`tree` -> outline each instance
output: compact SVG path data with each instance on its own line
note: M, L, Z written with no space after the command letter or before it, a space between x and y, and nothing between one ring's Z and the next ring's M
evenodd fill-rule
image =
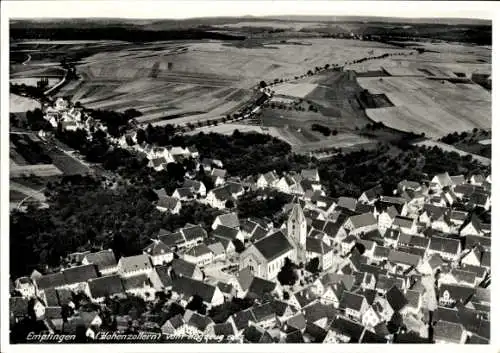
M206 315L207 306L204 304L203 300L200 296L195 294L185 308L190 310L195 311L202 315Z
M245 247L243 243L238 239L234 239L233 242L233 243L235 247L235 251L238 253L240 253L244 251L245 249Z
M225 206L226 208L231 209L235 207L235 204L233 200L230 199L226 201Z
M320 258L316 257L312 259L306 264L305 268L308 272L315 273L319 272L319 266L320 264L319 259Z
M265 81L260 81L259 86L261 87L259 88L263 88L267 87L267 85Z
M292 262L289 258L286 258L284 264L277 277L279 282L283 285L293 285L297 282L298 277L295 271L296 266Z

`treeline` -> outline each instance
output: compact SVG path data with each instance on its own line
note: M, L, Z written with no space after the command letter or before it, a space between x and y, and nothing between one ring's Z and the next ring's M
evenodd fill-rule
M313 124L312 123L311 130L313 131L317 131L321 133L325 136L329 136L332 135L334 136L338 134L338 131L335 129L330 129L329 127L319 124L315 124L317 123Z
M88 111L93 118L98 120L104 124L107 128L109 134L114 137L119 137L123 135L123 134L129 126L131 120L138 117L142 115L142 113L135 109L128 109L123 112L104 110L92 110Z
M132 27L116 26L102 26L84 27L86 26L71 27L62 25L61 27L42 27L31 25L23 27L10 27L10 40L37 39L64 40L117 40L129 42L146 42L170 40L196 40L203 39L226 40L244 40L245 36L239 36L196 29L170 30L161 31L147 30Z
M447 172L451 175L463 174L467 176L476 173L489 174L491 169L475 161L469 156L462 157L457 153L446 152L436 147L431 148L410 146L394 155L394 148L387 145L380 145L376 150L362 150L349 153L340 153L328 159L321 160L317 164L321 179L326 185L329 195L333 197L344 196L350 196L359 197L363 191L379 184L383 185L384 193L390 195L400 181L405 179L417 181L430 180L435 174Z

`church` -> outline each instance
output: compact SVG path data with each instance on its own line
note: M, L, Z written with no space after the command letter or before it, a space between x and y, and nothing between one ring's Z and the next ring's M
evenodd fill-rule
M297 264L306 264L306 252L307 220L300 205L297 201L293 205L286 223L285 229L275 231L250 246L241 253L239 267L241 269L249 267L252 272L255 276L270 280L276 278L282 267L287 257Z

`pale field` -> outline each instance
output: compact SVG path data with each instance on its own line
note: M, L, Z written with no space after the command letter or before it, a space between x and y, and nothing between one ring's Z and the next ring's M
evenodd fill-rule
M303 98L314 90L317 86L316 84L306 83L282 83L284 84L277 85L272 88L276 95L281 95L292 96L294 97Z
M33 99L13 94L9 94L9 112L12 113L24 113L28 110L33 110L36 108L40 108L40 103L37 101Z
M78 101L90 108L99 109L111 109L121 111L130 108L135 108L144 113L139 121L162 125L172 123L185 123L217 117L232 113L253 94L250 88L261 80L272 80L276 78L292 78L318 66L341 64L348 60L395 51L400 52L404 50L380 43L321 38L323 39L299 39L306 45L289 44L274 44L270 47L246 48L238 48L220 41L206 41L185 43L173 42L163 42L143 48L132 45L122 50L110 52L101 52L84 59L78 70L83 77L83 81L63 87L60 94L73 96L73 100ZM316 86L304 83L281 88L293 95L304 96ZM157 121L166 116L175 116L173 120ZM169 62L173 64L172 69L168 69ZM372 49L374 54L368 54Z
M375 144L377 142L370 139L362 136L351 133L340 133L335 136L324 137L321 141L313 142L306 143L296 147L297 152L305 152L312 151L324 148L347 148L356 146L361 145Z
M40 177L44 177L58 175L63 175L62 171L58 169L55 165L51 164L26 165L24 166L12 165L11 163L10 170L10 177L13 178L20 177L23 175L29 175L33 174Z
M32 77L28 78L12 78L10 79L10 83L17 84L23 84L36 87L37 83L41 78L39 77ZM55 78L48 78L48 87L50 87L54 85L60 81L59 79Z
M445 151L450 152L455 152L462 156L470 155L476 160L481 163L486 165L490 165L492 161L488 158L478 155L463 151L451 145L436 141L430 140L425 140L414 144L420 146L432 147L436 147L435 146Z
M373 120L382 122L386 125L400 130L418 133L424 132L429 137L439 137L455 131L461 132L479 128L487 129L491 128L491 95L483 88L474 84L454 84L447 81L433 80L417 77L384 77L382 78L358 78L359 84L373 94L385 94L395 106L383 108L367 109L367 115Z

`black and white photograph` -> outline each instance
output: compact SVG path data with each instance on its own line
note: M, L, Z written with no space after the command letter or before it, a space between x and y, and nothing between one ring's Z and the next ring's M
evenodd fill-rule
M239 351L232 344L266 344L270 351L285 351L299 343L311 343L330 352L348 343L380 348L379 344L428 344L438 351L441 344L481 344L486 353L495 341L492 319L492 155L493 119L492 75L495 5L478 2L451 2L335 1L7 1L2 8L2 352L45 349L71 351L71 345L91 344L103 351L150 350L172 352L187 344L197 351Z

